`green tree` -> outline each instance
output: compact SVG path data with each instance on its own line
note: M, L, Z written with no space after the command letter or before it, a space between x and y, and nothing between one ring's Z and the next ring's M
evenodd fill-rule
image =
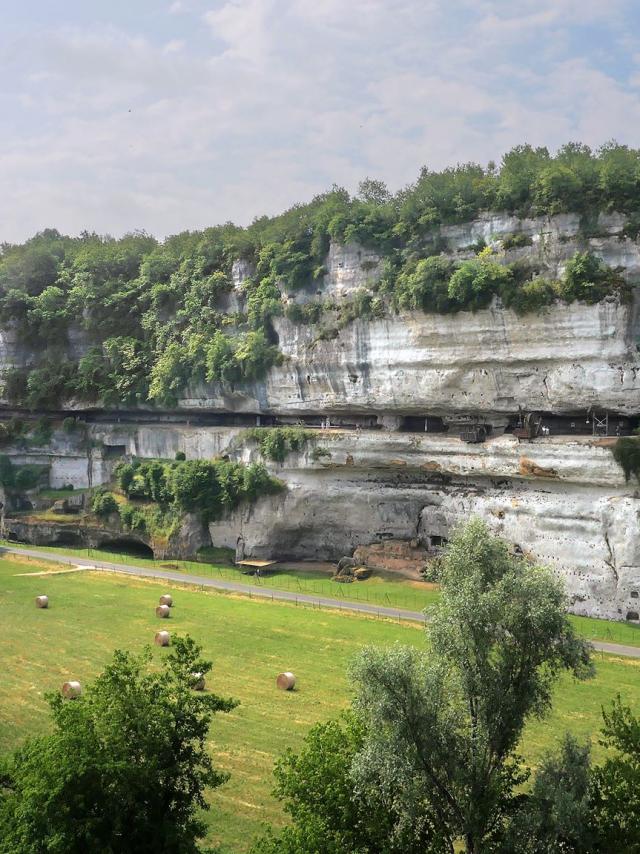
M526 779L516 752L525 723L533 716L543 716L550 707L552 689L560 672L567 669L581 679L593 674L589 645L576 635L566 613L563 587L549 570L528 565L523 559L511 555L505 542L493 537L481 521L475 519L454 535L441 564L442 596L427 631L432 645L428 656L410 648L366 649L356 661L351 672L356 686L356 709L366 723L367 737L365 747L354 762L355 779L365 787L378 778L393 786L407 816L424 815L442 834L442 851L452 852L458 840L469 854L489 851L500 839L517 802L516 788Z
M595 851L595 834L592 826L590 797L591 775L590 754L589 745L581 745L570 735L566 735L558 752L546 754L536 772L534 782L530 792L522 796L522 801L509 826L500 854L557 854L562 851L568 854L590 854Z
M462 262L452 275L448 285L448 299L459 308L465 308L474 311L487 306L493 297L509 284L514 274L511 269L483 257Z
M190 637L173 639L172 651L161 660L160 668L150 669L150 651L139 657L117 650L109 664L78 700L66 701L56 694L48 697L52 714L53 732L28 741L5 763L0 792L0 853L79 854L98 852L110 854L195 854L205 827L199 812L208 809L205 792L222 784L228 776L216 770L205 746L213 714L233 709L236 703L212 693L196 694L192 689L194 672L208 674L212 664L199 658L201 650Z
M568 302L580 300L590 304L596 303L605 296L616 291L624 293L625 289L624 282L617 271L609 267L597 256L590 252L578 252L567 261L563 280L559 286L559 295Z
M428 312L447 312L457 307L456 302L449 297L449 281L455 268L454 262L444 256L433 256L418 261L413 270L403 270L398 277L395 289L394 298L398 307L413 310L419 309Z
M9 457L4 454L0 454L0 485L6 488L12 488L15 484L15 469Z
M276 785L274 794L284 803L285 811L291 816L292 824L277 835L269 834L252 848L252 854L358 854L422 854L432 837L431 827L399 826L399 817L394 809L394 791L371 787L357 792L351 774L351 766L357 754L364 747L365 735L362 723L350 712L338 720L316 725L307 733L302 750L297 754L290 750L275 764Z
M93 495L91 503L91 509L93 513L100 517L106 517L118 511L118 505L114 495L110 492L103 489L99 489Z
M591 790L591 802L592 820L597 838L597 850L603 854L614 852L618 854L640 854L640 835L638 831L638 818L640 814L640 718L634 716L629 708L623 706L619 695L609 711L603 710L604 725L602 732L601 744L614 754L607 757L604 763L593 770Z

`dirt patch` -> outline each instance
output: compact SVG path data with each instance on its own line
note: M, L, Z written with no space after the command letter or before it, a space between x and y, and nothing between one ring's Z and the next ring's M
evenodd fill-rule
M545 478L558 478L558 473L556 469L552 468L548 468L540 466L531 460L525 457L521 457L519 465L519 471L521 475L525 476Z
M32 569L41 569L49 571L59 571L65 569L70 569L67 565L60 563L34 558L27 556L23 556L12 553L0 554L1 558L17 565L28 567Z
M420 578L421 571L429 557L428 552L413 541L389 540L380 543L376 543L366 546L359 546L354 553L356 563L378 570L383 570L415 579Z

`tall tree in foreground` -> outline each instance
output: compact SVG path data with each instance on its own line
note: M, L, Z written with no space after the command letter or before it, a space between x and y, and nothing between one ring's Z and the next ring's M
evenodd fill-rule
M621 854L640 854L640 717L635 717L629 708L624 706L619 695L609 711L603 710L604 725L602 732L601 744L609 750L605 763L593 769L591 792L592 821L598 843L597 851Z
M517 800L517 786L527 779L516 752L527 719L545 714L550 706L553 686L560 672L567 670L583 679L593 674L589 646L575 634L566 614L563 588L548 569L533 566L509 553L506 543L492 536L482 522L474 519L454 536L443 559L441 574L442 596L428 628L431 649L424 653L398 646L390 650L371 648L364 650L351 668L356 687L355 709L367 728L364 747L355 758L352 770L357 787L364 789L377 780L396 792L397 806L409 822L421 818L440 832L427 851L451 853L460 841L468 854L499 850L505 826Z
M51 734L32 739L17 751L0 774L0 852L46 854L191 854L198 851L197 842L206 829L197 812L206 808L204 790L221 785L228 777L214 768L205 744L213 714L233 709L236 703L213 694L193 692L194 673L207 674L213 666L200 658L200 649L190 637L174 639L172 652L162 660L160 669L149 670L150 651L139 657L117 650L104 671L78 700L65 701L59 696L49 696L54 728Z

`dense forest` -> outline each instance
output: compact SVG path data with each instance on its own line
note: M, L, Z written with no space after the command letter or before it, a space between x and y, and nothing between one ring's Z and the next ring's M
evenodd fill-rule
M509 265L480 244L474 257L457 262L443 253L440 225L469 221L483 211L504 211L522 217L577 212L587 237L601 211L619 211L629 216L624 236L636 237L640 229L640 151L611 142L594 152L584 145L569 143L552 156L546 148L516 147L498 165L463 164L437 172L424 168L415 183L392 195L383 183L367 178L353 197L339 186L275 217L260 217L245 229L228 223L198 232L183 232L160 243L142 231L117 239L86 232L73 239L49 228L21 245L0 246L0 325L15 328L19 339L33 354L33 364L7 373L5 395L10 401L36 409L54 406L65 400L99 401L107 406L146 404L175 405L186 386L203 381L232 384L258 378L282 358L271 319L285 312L293 322L318 324L320 337L330 337L356 317L375 317L405 309L442 312L483 308L496 296L520 312L533 311L556 300L596 302L609 293L629 294L619 274L586 251L574 255L561 282L545 280L523 260ZM340 307L319 302L286 305L282 295L294 294L322 277L330 241L354 242L375 250L384 258L382 275L375 287ZM235 303L224 298L233 288L231 269L235 258L250 261L252 274L244 283L246 311L229 310ZM503 242L505 248L527 245L527 235L516 233ZM321 324L327 312L334 318L330 326Z

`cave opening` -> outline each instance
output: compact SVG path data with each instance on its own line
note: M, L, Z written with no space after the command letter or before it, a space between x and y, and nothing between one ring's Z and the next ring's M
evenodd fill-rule
M133 557L152 559L154 558L154 553L151 547L144 543L131 538L121 537L123 538L112 539L101 541L98 546L100 550L122 555L129 555Z
M77 532L69 531L59 531L52 542L53 546L62 546L82 548L84 544L82 538Z

